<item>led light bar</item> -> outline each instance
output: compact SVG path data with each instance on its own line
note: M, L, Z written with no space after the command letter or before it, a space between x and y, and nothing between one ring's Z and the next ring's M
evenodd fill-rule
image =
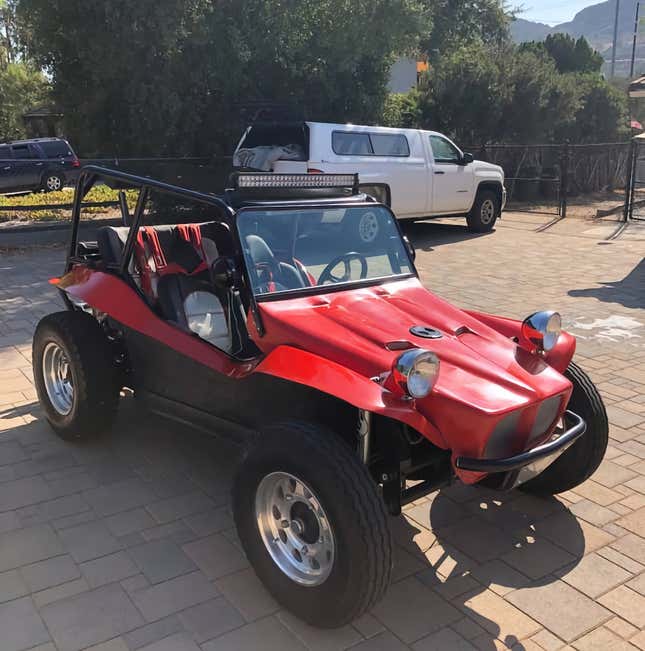
M358 187L358 174L285 174L263 173L237 173L237 188L241 189L282 188L340 188L344 187L353 188Z

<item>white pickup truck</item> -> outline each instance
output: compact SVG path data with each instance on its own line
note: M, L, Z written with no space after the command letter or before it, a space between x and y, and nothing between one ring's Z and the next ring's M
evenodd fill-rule
M245 169L258 169L280 173L358 173L361 187L366 193L391 206L397 218L415 220L444 216L465 216L468 226L473 232L491 231L505 204L504 172L500 166L474 160L472 155L461 151L452 141L442 134L424 130L310 122L256 122L245 131L235 152L234 167ZM370 224L358 224L358 235L366 242L376 235Z

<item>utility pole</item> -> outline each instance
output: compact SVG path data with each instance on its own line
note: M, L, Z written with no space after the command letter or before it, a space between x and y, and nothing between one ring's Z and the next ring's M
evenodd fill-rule
M636 50L637 38L639 26L639 15L640 1L638 1L636 5L636 9L634 29L632 49L632 53L630 71L630 81L634 76L635 56Z
M616 0L615 19L614 25L613 40L612 49L611 68L610 77L614 79L615 73L616 52L618 33L618 24L619 16L620 0Z

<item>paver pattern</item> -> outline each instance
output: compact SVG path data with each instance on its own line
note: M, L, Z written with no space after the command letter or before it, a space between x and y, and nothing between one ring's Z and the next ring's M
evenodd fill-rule
M504 494L456 485L407 506L403 517L390 520L397 550L393 584L382 603L351 626L330 632L311 629L280 608L257 581L240 548L229 512L229 489L239 450L227 444L171 425L138 410L132 397L123 398L117 425L109 436L81 446L57 440L41 416L31 377L31 335L39 318L61 306L47 279L60 271L65 250L58 247L0 254L0 650L91 651L227 651L235 649L397 651L524 649L528 651L645 649L645 268L645 234L634 227L612 242L605 239L613 227L572 219L541 232L535 230L549 218L516 214L506 216L492 235L472 236L457 222L415 224L408 229L418 251L417 262L424 284L457 305L521 318L538 308L560 309L566 327L579 337L577 360L599 385L610 414L611 439L604 464L586 484L557 498L539 499L519 492Z

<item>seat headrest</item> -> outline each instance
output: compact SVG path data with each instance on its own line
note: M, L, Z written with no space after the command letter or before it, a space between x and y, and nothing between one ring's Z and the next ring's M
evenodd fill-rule
M246 236L245 239L251 258L256 264L260 263L275 264L275 256L264 239L257 235L252 234Z

